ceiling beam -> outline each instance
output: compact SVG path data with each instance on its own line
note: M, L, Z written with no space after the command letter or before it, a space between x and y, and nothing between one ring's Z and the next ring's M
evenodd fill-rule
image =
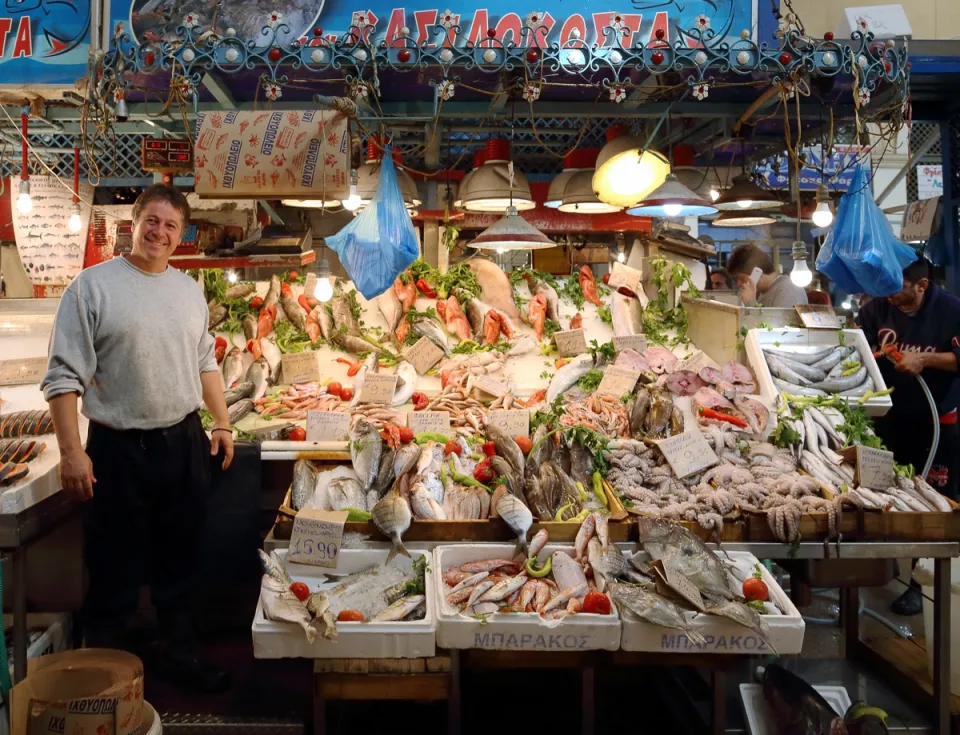
M221 79L210 72L206 72L200 82L212 95L222 108L232 110L237 109L237 105L231 93L223 83Z

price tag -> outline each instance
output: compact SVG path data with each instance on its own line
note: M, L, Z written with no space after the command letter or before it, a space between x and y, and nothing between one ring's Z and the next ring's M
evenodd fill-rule
M495 426L505 432L509 437L524 436L529 436L529 420L530 414L528 410L524 409L513 409L509 410L494 410L488 411L486 420L487 424Z
M614 365L605 367L604 375L597 389L597 393L611 395L619 398L632 391L640 377L640 371L633 369Z
M310 509L298 511L295 519L289 545L288 559L292 562L336 569L345 522L349 514L345 511L325 511Z
M581 328L572 330L554 332L553 338L556 345L561 356L575 356L587 352L587 346L585 338L585 330Z
M832 306L815 304L799 304L794 306L806 328L821 328L838 329L842 327L841 320L836 314Z
M699 373L700 369L707 366L719 369L719 365L708 356L703 350L698 350L691 356L682 361L678 369L691 371L695 373Z
M318 353L314 351L306 351L298 353L282 354L282 368L284 379L291 384L310 382L317 382L321 380L319 365Z
M695 429L655 442L664 455L677 477L683 479L718 464L719 460L710 445L699 430Z
M359 402L364 403L391 404L396 389L397 375L387 375L368 371L364 377L360 394Z
M420 375L425 374L443 358L444 354L442 350L426 337L421 337L415 344L403 353L403 358L412 364Z
M629 267L616 261L613 265L608 285L613 290L624 287L637 294L641 291L642 271Z
M473 381L472 386L495 397L499 398L509 392L509 387L502 383L493 379L488 376L478 376Z
M857 484L871 489L884 490L896 485L896 481L894 469L894 456L892 452L868 447L861 445L856 445L856 454Z
M0 361L0 385L18 385L39 383L47 371L48 357L36 357L28 358Z
M344 441L348 439L350 423L350 415L344 412L307 410L306 441Z
M683 598L700 611L704 611L704 604L699 589L686 577L673 568L664 564L661 559L652 563L651 568L657 573L657 584L658 592L663 594L668 590ZM662 589L665 585L667 590Z
M636 335L615 336L613 339L615 349L617 353L627 349L632 349L641 354L647 347L646 337L642 334Z
M416 433L427 432L433 432L443 434L449 437L452 436L450 416L449 412L443 411L423 411L407 412L407 426Z

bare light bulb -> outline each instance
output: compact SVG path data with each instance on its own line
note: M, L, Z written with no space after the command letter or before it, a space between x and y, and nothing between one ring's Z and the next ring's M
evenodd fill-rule
M711 201L716 202L720 198L721 194L719 190L715 187L710 187L709 194Z
M663 206L663 210L666 216L670 217L674 217L678 216L681 212L683 208L681 204L677 204L666 204Z
M315 298L322 303L329 302L333 295L333 286L331 285L329 276L327 277L318 277L314 292Z
M796 259L792 270L790 274L790 278L793 283L800 287L805 287L810 285L813 279L813 275L809 268L805 259Z
M847 299L842 302L841 307L842 308L846 310L850 310L852 307L852 302L848 299Z
M739 207L743 209L750 209L753 205L753 201L746 199L741 199L736 202Z
M362 201L358 193L356 185L351 184L349 197L341 202L343 207L350 212L358 210L362 204Z
M820 228L825 228L830 226L835 218L828 202L824 201L820 201L812 215L812 220L815 225Z
M506 251L505 250L505 249L501 247L496 249L496 253L499 255L504 255Z
M625 253L623 252L619 252L617 256L617 261L622 264L625 263Z
M238 282L238 274L234 271L228 271L227 276L227 280L232 284Z
M81 230L82 224L81 216L78 211L74 211L71 215L68 221L68 228L72 233L77 233Z

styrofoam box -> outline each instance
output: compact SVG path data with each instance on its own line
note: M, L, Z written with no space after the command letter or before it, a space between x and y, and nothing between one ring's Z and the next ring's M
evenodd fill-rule
M750 365L758 380L760 395L769 401L775 401L779 392L774 383L762 351L763 346L785 351L814 352L826 347L839 346L839 330L791 328L769 329L750 329L745 340L745 349ZM862 331L855 329L843 329L844 343L848 346L856 346L874 383L874 391L886 391L886 386L876 361ZM869 398L863 405L869 416L883 416L891 409L892 403L890 396ZM859 398L847 398L848 402L859 402Z
M747 655L761 655L774 653L756 633L726 618L713 615L697 614L692 611L688 615L692 617L691 628L706 638L706 644L698 645L688 640L683 631L665 628L644 621L628 612L622 619L621 649L629 651L660 651L674 653L699 653ZM785 615L762 615L769 630L770 642L778 654L796 654L801 652L805 628L805 624L799 612L766 568L760 565L763 580L767 585L771 600ZM752 565L759 564L757 558L748 552L729 551L720 553ZM646 558L646 552L636 552Z
M272 621L265 617L262 606L258 603L252 627L254 654L256 658L421 658L435 655L436 645L435 579L431 568L425 575L426 617L421 621L397 622L337 622L338 639L333 641L319 638L312 643L307 642L303 629L297 624ZM389 550L342 549L336 570L287 562L287 570L293 580L303 582L313 591L332 588L337 581L329 582L324 578L325 573L347 574L364 570L376 564L384 563ZM392 563L412 572L411 560L399 555ZM286 563L287 549L276 551ZM427 553L410 549L411 554L422 556Z
M450 589L442 580L443 571L470 561L501 558L512 559L517 551L514 544L460 544L439 546L435 549L433 567L436 571L437 617L437 643L441 648L540 651L615 650L620 646L620 621L615 608L610 615L579 613L567 617L558 623L544 620L538 613L495 613L486 617L485 622L461 615L457 609L445 601ZM572 553L573 546L548 544L540 558L559 550Z
M33 642L28 645L27 654L28 660L63 651L71 647L72 641L72 617L70 613L30 613L27 617L27 626L30 631L39 630L43 631ZM4 628L13 627L13 615L4 615ZM8 650L9 668L12 675L14 667L12 646Z

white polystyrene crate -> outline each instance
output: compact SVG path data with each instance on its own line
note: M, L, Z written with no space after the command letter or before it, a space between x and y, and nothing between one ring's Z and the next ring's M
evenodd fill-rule
M545 620L537 613L494 613L486 617L485 622L461 615L457 609L445 601L450 589L443 580L443 571L470 561L501 558L512 559L517 551L514 544L461 544L438 546L434 551L435 586L437 597L437 643L441 648L534 651L615 650L620 646L620 621L615 608L610 615L579 613L569 616L558 622ZM573 546L548 544L540 555L540 559L559 550L573 552Z
M262 606L258 603L252 627L254 654L256 658L421 658L435 655L436 614L435 609L435 576L432 568L428 568L425 579L426 617L421 621L377 622L337 622L338 638L334 641L318 638L312 643L307 642L303 629L297 624L271 621L265 617ZM306 583L312 592L333 587L337 581L328 582L323 578L326 572L345 574L361 571L375 564L383 564L389 549L341 549L336 570L287 562L287 570L293 580ZM399 555L391 564L396 564L408 571L412 570L411 560ZM416 556L427 555L429 564L429 553L410 549L410 553ZM276 551L281 559L286 563L287 549Z
M621 649L629 651L659 651L673 653L698 653L747 655L762 655L774 653L757 634L727 618L704 614L691 613L691 628L706 638L706 643L698 645L690 641L683 631L666 628L649 623L628 612L622 617L622 630ZM786 614L762 616L769 630L769 640L779 655L801 653L805 627L804 622L799 612L766 568L760 565L763 580L767 585L771 600ZM760 563L750 552L720 551L720 557L727 555L733 560L740 560L752 565ZM646 552L640 551L641 557L647 557Z
M783 351L813 352L840 344L839 331L843 332L845 345L857 347L874 385L874 391L886 391L886 386L879 368L862 330L854 329L841 330L789 328L753 329L748 332L745 342L745 350L752 369L757 377L760 395L770 401L775 401L778 393L762 351L762 347L772 347ZM862 404L868 415L876 417L885 415L893 405L890 396L872 397ZM859 403L859 399L854 397L845 399L852 403Z

